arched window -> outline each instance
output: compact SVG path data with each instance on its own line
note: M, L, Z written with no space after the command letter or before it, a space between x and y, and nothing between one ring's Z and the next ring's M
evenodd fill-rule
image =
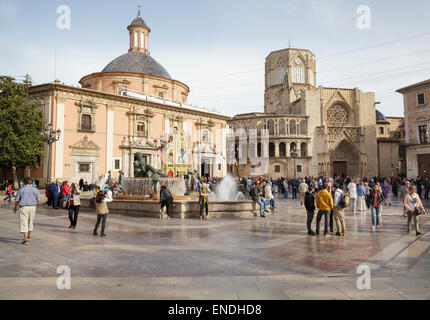
M278 126L279 129L278 130L280 135L284 135L286 134L285 125L285 119L284 121L283 119L279 121Z
M261 157L262 153L262 147L261 143L258 143L257 146L257 157Z
M280 157L286 157L286 144L283 142L281 142L279 146L279 153Z
M292 69L292 75L293 83L306 83L306 69L302 60L298 57L294 60L294 61Z
M274 120L269 120L268 123L269 134L272 135L276 134L275 133L275 124Z
M249 145L250 151L250 158L255 158L256 156L255 144L254 143L250 143Z
M291 120L290 123L290 134L295 134L293 135L297 134L296 122L295 120Z
M202 136L202 142L205 143L209 143L209 134L207 130L204 130Z
M291 156L293 151L297 151L297 147L296 143L292 142L290 145L290 152Z
M145 136L145 123L140 121L137 124L137 135L140 136Z
M271 142L269 144L269 157L275 157L275 144Z
M307 145L306 143L302 143L300 149L301 147L301 157L303 158L307 157Z
M302 135L306 135L307 133L306 122L305 120L301 120L300 123L300 134Z
M140 33L140 48L144 48L144 33Z

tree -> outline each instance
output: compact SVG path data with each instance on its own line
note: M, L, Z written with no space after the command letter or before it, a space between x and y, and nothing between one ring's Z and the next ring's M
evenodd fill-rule
M3 171L12 170L15 188L18 188L18 181L16 172L17 168L29 166L34 168L38 167L43 154L43 139L41 134L43 129L43 117L42 112L34 102L30 102L28 98L28 90L31 84L28 80L23 83L18 83L14 78L1 76L0 79L0 167Z

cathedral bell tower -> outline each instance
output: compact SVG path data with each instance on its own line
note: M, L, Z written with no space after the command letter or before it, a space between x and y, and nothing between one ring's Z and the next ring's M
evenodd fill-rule
M146 24L142 18L140 12L140 5L137 16L133 21L127 28L129 32L130 38L130 47L129 52L143 52L149 55L150 53L148 49L149 47L148 41L149 39L149 34L151 30Z
M290 105L300 100L304 91L309 90L315 90L316 86L316 63L314 54L308 50L304 49L295 49L289 48L287 49L271 52L266 59L265 76L265 113L284 113L288 110Z

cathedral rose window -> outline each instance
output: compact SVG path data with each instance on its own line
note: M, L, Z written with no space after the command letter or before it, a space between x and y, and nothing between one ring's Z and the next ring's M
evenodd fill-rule
M328 125L335 127L342 127L348 124L349 120L349 113L347 109L343 106L339 104L335 104L328 109L327 114L327 121Z

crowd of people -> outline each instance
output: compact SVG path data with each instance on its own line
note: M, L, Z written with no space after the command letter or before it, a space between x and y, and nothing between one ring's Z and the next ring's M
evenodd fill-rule
M316 236L320 235L321 221L324 217L324 236L335 234L341 237L347 234L345 215L345 210L364 213L370 208L372 221L371 226L373 232L381 228L381 207L386 206L391 206L391 198L398 198L403 204L402 216L407 217L407 232L411 233L413 220L417 237L421 235L419 227L419 216L425 214L425 209L420 198L429 199L430 184L429 179L422 179L408 180L395 177L390 178L352 179L348 177L334 177L309 177L294 179L274 179L247 177L236 179L238 190L244 198L252 200L263 218L270 212L277 214L275 199L297 199L307 212L306 226L309 235ZM106 221L109 211L107 204L113 200L113 192L106 186L102 189L97 186L87 187L82 178L78 184L58 180L47 185L45 192L47 200L45 205L54 209L64 209L68 210L70 229L76 229L81 205L80 196L82 191L88 190L94 193L89 203L96 211L97 219L93 234L98 235L98 228L101 222L101 237L105 236ZM26 178L20 183L20 188L15 194L10 183L5 184L6 196L4 200L10 202L15 195L14 213L19 212L20 222L20 229L24 236L23 244L28 244L30 240L36 206L40 199L40 194L31 179ZM193 191L198 193L200 208L200 220L208 219L209 198L211 193L215 191L221 179L204 177L198 179ZM167 218L171 219L171 211L175 204L172 194L166 186L161 186L159 197L161 208L161 212L166 206ZM312 231L312 224L314 220L316 209L316 230Z

